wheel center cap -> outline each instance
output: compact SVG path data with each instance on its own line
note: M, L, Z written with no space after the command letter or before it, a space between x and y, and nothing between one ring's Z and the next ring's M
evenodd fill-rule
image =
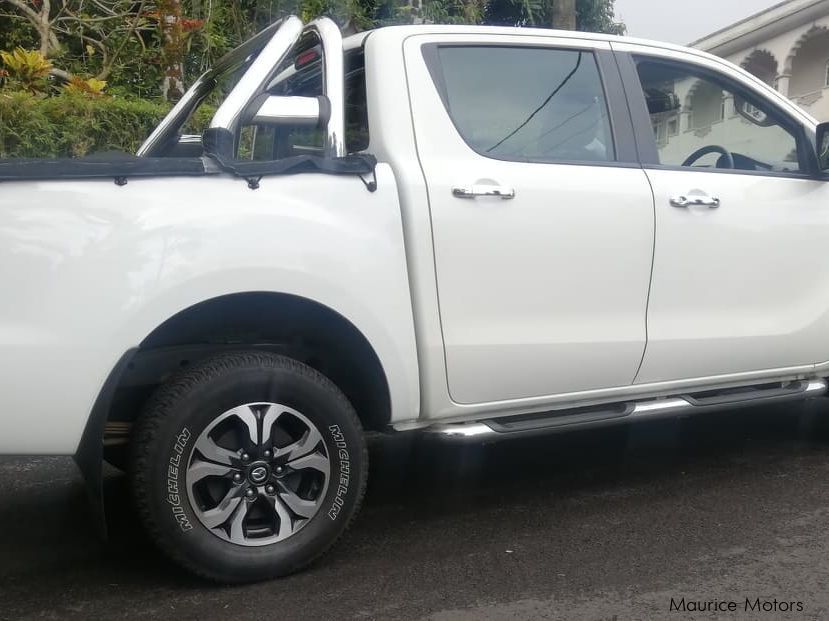
M253 465L249 471L248 476L251 482L255 484L259 484L263 483L268 479L269 475L269 470L267 466L262 464Z

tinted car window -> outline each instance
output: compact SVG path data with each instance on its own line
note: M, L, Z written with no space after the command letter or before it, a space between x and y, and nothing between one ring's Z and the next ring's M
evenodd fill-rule
M585 51L527 47L483 46L440 46L436 53L443 100L456 128L469 146L482 155L499 159L546 162L559 161L610 161L614 159L614 151L606 101L596 61L592 53Z
M779 120L780 114L770 104L722 76L707 72L683 63L639 59L637 67L658 148L660 164L669 166L779 172L800 172L796 131L786 126Z

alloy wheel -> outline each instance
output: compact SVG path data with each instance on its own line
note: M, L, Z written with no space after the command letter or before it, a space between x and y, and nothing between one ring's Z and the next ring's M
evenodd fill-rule
M310 420L297 410L280 404L259 402L240 405L219 415L201 433L190 457L186 473L187 493L192 507L202 525L221 539L243 546L262 546L285 540L303 528L318 512L327 490L330 477L330 459L320 432Z

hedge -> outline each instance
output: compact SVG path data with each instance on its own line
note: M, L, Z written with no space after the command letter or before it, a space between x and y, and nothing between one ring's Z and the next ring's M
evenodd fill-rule
M45 98L22 92L0 91L0 159L23 157L80 157L90 153L117 150L133 153L169 110L169 104L148 100L103 96L94 96L65 93ZM207 124L213 110L199 109L187 131L200 132Z

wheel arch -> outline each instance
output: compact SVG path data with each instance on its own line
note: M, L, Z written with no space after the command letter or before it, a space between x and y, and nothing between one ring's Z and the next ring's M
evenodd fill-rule
M220 352L235 349L259 349L278 352L305 363L328 377L343 391L352 403L366 429L380 429L389 422L391 415L391 401L389 381L379 355L363 331L342 314L326 305L302 296L279 292L252 291L218 296L191 305L169 317L143 338L119 381L115 391L159 384L180 368ZM124 421L134 417L134 412L118 414L120 405L117 393L107 419Z
M244 349L254 349L281 353L309 365L327 377L341 389L354 407L365 429L381 430L390 423L392 410L389 380L378 353L364 333L347 318L330 307L299 295L261 291L250 291L216 296L191 305L170 316L150 331L135 348L127 350L112 368L97 396L74 457L85 479L102 534L106 534L102 498L102 467L105 445L110 451L122 444L126 448L132 423L155 388L184 366L222 352Z

